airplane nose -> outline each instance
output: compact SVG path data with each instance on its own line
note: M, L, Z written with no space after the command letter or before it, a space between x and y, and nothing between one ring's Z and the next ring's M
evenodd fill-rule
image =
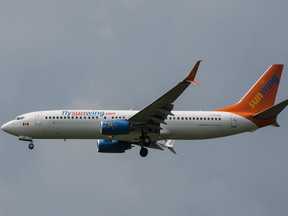
M3 124L1 127L1 130L5 131L6 133L7 131L7 126L8 128L7 124Z
M11 125L8 121L8 123L6 123L1 126L1 130L5 131L5 132L9 133L9 132L11 129Z

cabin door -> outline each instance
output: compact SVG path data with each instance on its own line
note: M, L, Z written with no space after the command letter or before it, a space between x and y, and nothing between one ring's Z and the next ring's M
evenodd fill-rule
M237 117L234 115L232 115L231 118L231 127L236 128L237 126Z
M41 125L42 123L42 114L40 113L35 113L35 125Z

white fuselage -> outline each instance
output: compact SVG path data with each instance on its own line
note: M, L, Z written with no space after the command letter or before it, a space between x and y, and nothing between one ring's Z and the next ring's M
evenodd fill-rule
M140 131L133 131L127 135L108 136L100 134L100 122L103 120L112 120L128 119L139 111L131 111L107 110L103 111L85 110L56 110L54 111L45 111L33 112L22 115L2 126L7 132L19 137L29 137L35 139L112 139L126 141L139 141ZM175 111L171 113L175 116L169 115L165 121L167 124L161 124L161 130L160 135L150 134L152 140L177 139L182 140L205 139L227 136L244 132L251 131L258 129L257 125L245 118L241 116L227 112L207 111Z

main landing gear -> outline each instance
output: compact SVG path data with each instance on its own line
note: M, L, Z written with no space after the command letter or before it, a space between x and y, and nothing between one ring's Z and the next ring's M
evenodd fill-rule
M140 152L140 156L142 157L146 157L148 154L148 149L144 147L141 147Z
M140 138L142 143L140 151L140 156L142 157L146 157L148 154L148 149L144 147L149 147L149 146L151 142L151 138L143 133L141 137Z
M143 146L148 147L149 146L151 142L151 138L147 136L146 136L142 139L143 145Z

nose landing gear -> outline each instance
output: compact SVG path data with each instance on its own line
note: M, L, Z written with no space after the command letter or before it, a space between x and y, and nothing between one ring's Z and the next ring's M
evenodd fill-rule
M28 146L28 147L30 150L34 149L33 138L32 137L20 136L19 135L19 140L24 141L29 141L30 142Z
M31 141L29 145L28 144L28 148L31 150L34 149L34 145L32 141Z

